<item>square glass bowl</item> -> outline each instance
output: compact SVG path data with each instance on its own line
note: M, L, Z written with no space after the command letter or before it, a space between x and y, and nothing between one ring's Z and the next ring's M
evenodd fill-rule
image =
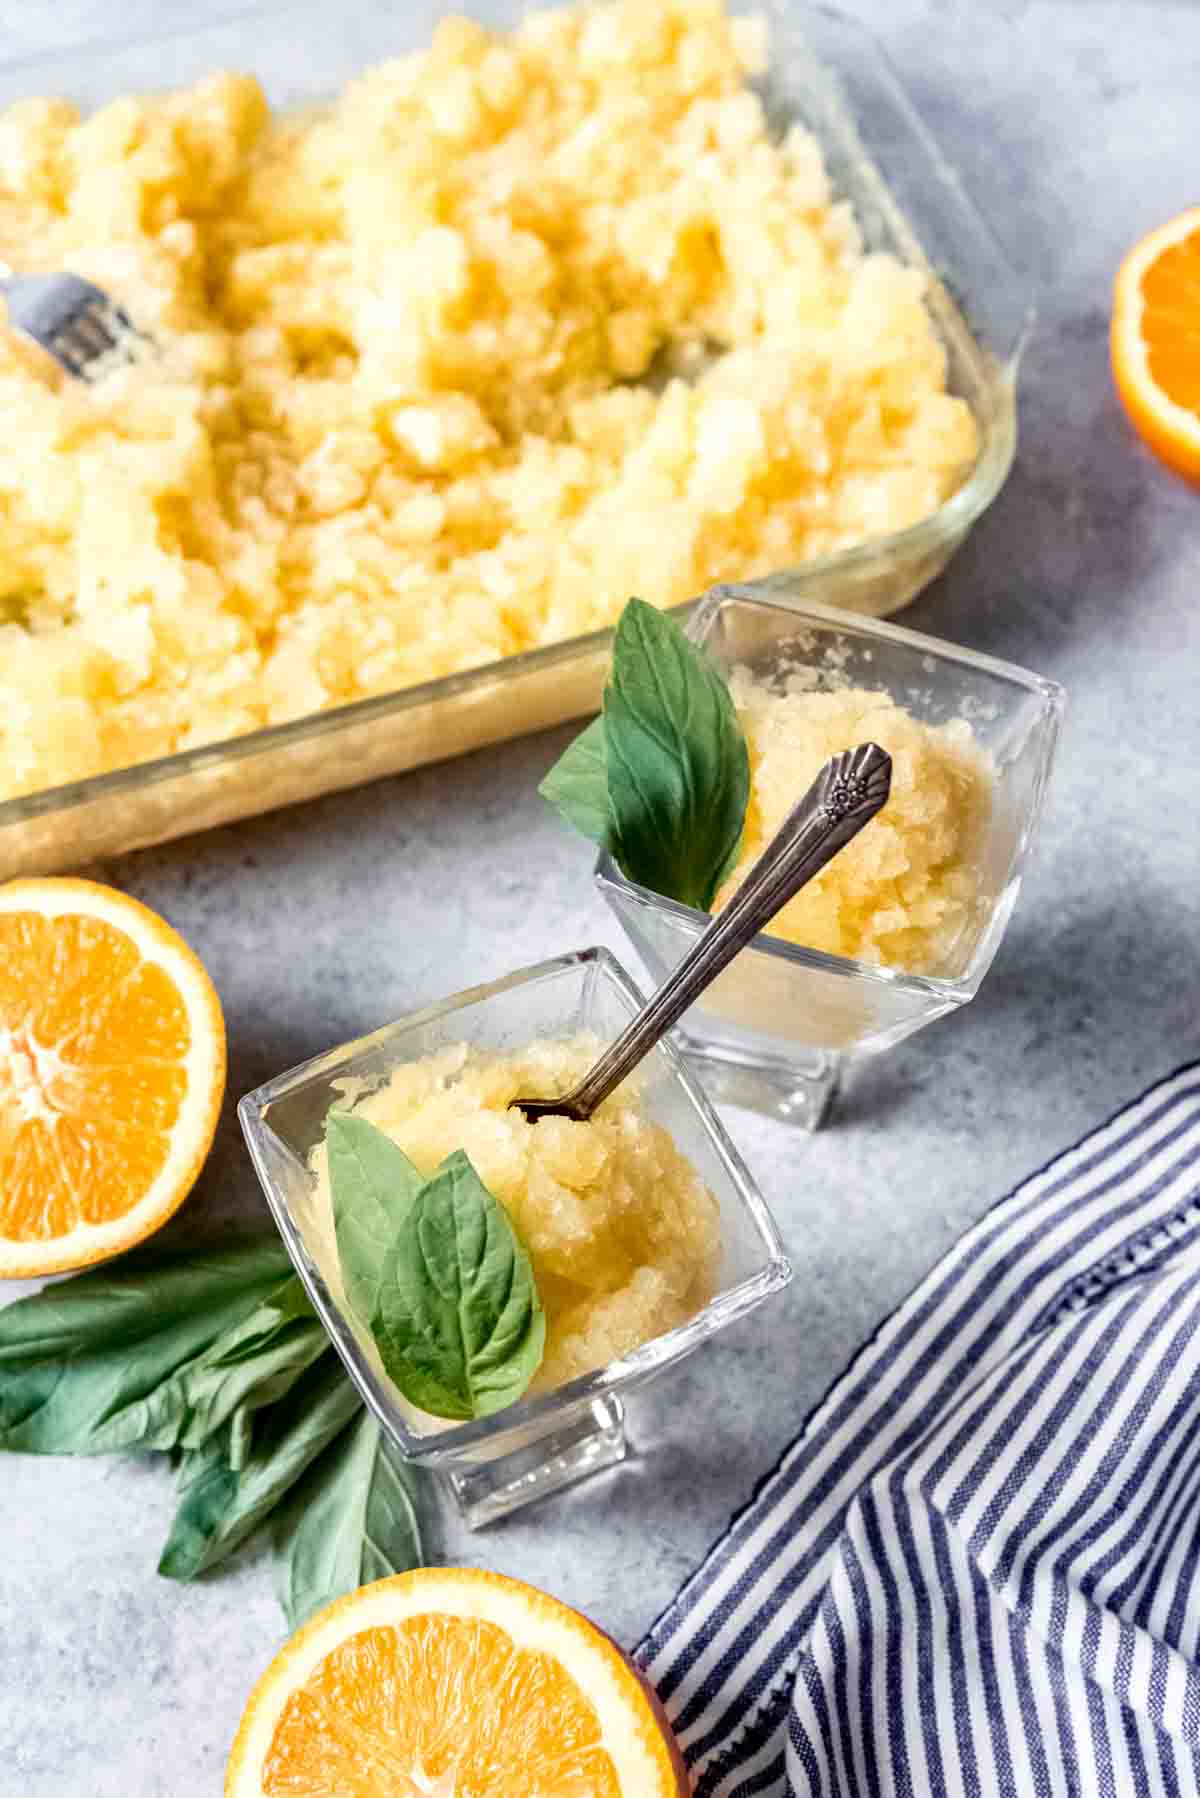
M346 1081L357 1094L383 1084L394 1067L465 1041L495 1050L515 1050L535 1040L592 1032L605 1042L617 1036L644 1002L639 991L608 950L593 947L532 966L489 984L464 991L288 1071L242 1099L238 1114L260 1182L291 1258L352 1380L402 1457L445 1474L466 1521L475 1528L625 1457L623 1395L698 1347L788 1283L792 1272L763 1199L709 1103L669 1043L656 1048L642 1065L643 1101L652 1119L664 1126L715 1196L719 1207L723 1248L714 1295L694 1318L608 1365L550 1393L522 1399L497 1415L467 1423L442 1423L414 1410L385 1375L369 1333L349 1310L341 1280L330 1212L319 1208L308 1156L323 1139L329 1109L345 1102Z
M947 359L948 384L973 410L981 444L975 465L957 490L918 524L765 576L758 587L878 616L898 610L936 576L1001 489L1016 447L1016 371L1032 318L1030 292L970 199L869 30L833 9L796 0L731 0L731 11L765 14L770 28L768 70L759 86L777 136L797 124L815 134L837 196L849 205L867 248L889 252L927 276L927 306ZM9 876L65 869L467 752L582 715L598 707L612 637L604 630L537 647L503 660L0 803L0 871ZM38 95L63 95L88 111L122 96L187 85L222 67L257 74L274 107L317 108L368 66L422 47L446 11L466 12L491 27L510 28L545 0L407 0L403 7L372 0L284 0L174 33L123 39L118 24L92 44L0 68L0 107Z
M946 970L937 976L906 973L805 948L762 932L717 979L677 1028L674 1037L710 1094L814 1129L824 1116L847 1058L883 1050L974 997L998 948L1017 898L1052 764L1066 695L1059 686L1026 670L898 627L817 606L764 598L757 586L715 587L690 617L687 635L705 646L723 672L746 666L767 681L800 664L827 687L861 686L889 693L913 715L935 726L964 717L994 761L993 807L979 852L981 901ZM711 920L708 916L629 881L606 852L596 863L596 882L657 983L666 978Z

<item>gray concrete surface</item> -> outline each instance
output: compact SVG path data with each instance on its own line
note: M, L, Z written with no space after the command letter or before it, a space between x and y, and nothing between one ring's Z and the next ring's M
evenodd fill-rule
M437 1555L526 1576L584 1607L627 1643L637 1639L774 1459L851 1353L969 1222L1032 1167L1200 1048L1196 947L1200 926L1196 777L1200 769L1200 501L1132 441L1111 390L1105 346L1110 279L1124 247L1196 197L1195 96L1200 87L1200 7L1187 0L890 0L841 0L874 26L976 199L1040 288L1040 327L1022 374L1022 448L1007 490L943 580L904 615L911 624L1034 667L1063 681L1072 696L1067 732L1038 856L1005 944L978 1002L860 1073L834 1127L812 1141L738 1112L729 1122L781 1223L798 1271L791 1291L634 1405L635 1456L621 1473L471 1539L433 1502L429 1529ZM215 1155L178 1228L195 1233L263 1209L234 1121L234 1098L272 1073L444 991L572 945L618 938L590 888L590 858L536 799L535 782L571 733L559 732L123 860L105 874L171 916L206 958L228 1007L231 1092ZM158 1580L153 1569L173 1498L161 1464L12 1459L0 1463L0 1791L4 1798L180 1798L219 1792L225 1753L252 1681L283 1635L264 1552L250 1547L227 1573L188 1589ZM0 58L240 9L203 0L17 0L0 14Z

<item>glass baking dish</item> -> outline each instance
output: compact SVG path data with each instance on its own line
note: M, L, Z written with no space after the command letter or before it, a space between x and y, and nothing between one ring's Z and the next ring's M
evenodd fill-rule
M771 25L771 69L763 85L770 115L781 129L799 120L819 138L835 190L851 203L868 247L889 250L929 275L928 305L947 351L951 388L971 404L981 437L979 459L967 480L937 511L915 526L756 581L755 590L801 602L822 602L877 616L897 611L936 576L999 490L1014 457L1016 369L1031 317L1026 292L933 142L869 33L832 10L768 0L733 10L766 13ZM66 868L438 760L580 716L599 705L610 633L600 632L224 741L0 803L0 877ZM471 12L492 26L510 25L531 8L517 0L467 0L452 9L429 0L408 0L402 9L356 0L331 8L315 0L296 0L188 33L42 58L0 69L0 107L32 94L63 94L86 109L123 94L184 85L221 66L257 73L276 107L315 105L365 66L427 42L437 20L447 10Z

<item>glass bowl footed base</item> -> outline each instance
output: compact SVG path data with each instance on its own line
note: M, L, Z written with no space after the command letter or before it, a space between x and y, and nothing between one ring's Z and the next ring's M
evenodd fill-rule
M444 1471L445 1484L468 1529L478 1529L585 1478L621 1464L628 1452L623 1405L619 1398L604 1395L565 1420L557 1420L549 1431L503 1454L474 1464L463 1462Z

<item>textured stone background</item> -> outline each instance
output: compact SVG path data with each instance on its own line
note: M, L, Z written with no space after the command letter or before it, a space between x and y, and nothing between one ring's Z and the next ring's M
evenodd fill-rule
M1110 388L1105 344L1109 281L1126 244L1196 198L1195 97L1200 88L1200 9L1190 0L890 0L841 0L873 25L970 190L1040 292L1040 326L1022 373L1022 448L1008 488L946 577L906 614L904 621L1055 675L1071 692L1068 727L1038 856L1004 947L978 1002L860 1073L835 1126L813 1141L736 1113L729 1121L782 1225L798 1270L792 1290L633 1407L637 1455L623 1471L517 1521L469 1539L432 1502L429 1534L439 1555L525 1575L585 1607L628 1643L637 1639L854 1350L962 1229L1011 1184L1145 1085L1200 1049L1195 947L1200 932L1195 777L1200 759L1200 498L1152 462L1129 437ZM295 1061L466 982L615 932L590 889L590 856L542 808L534 784L570 734L563 731L127 859L105 873L171 916L204 955L226 1002L232 1047L230 1099L215 1155L181 1225L194 1231L262 1208L232 1115L236 1096ZM222 1577L182 1590L156 1578L153 1567L171 1508L171 1481L157 1464L6 1459L0 1465L0 1786L4 1798L173 1798L218 1792L226 1749L252 1681L282 1636L266 1559L252 1547ZM209 0L11 0L0 15L0 60L250 11ZM245 62L254 63L255 25L245 21ZM30 71L30 92L53 79Z

